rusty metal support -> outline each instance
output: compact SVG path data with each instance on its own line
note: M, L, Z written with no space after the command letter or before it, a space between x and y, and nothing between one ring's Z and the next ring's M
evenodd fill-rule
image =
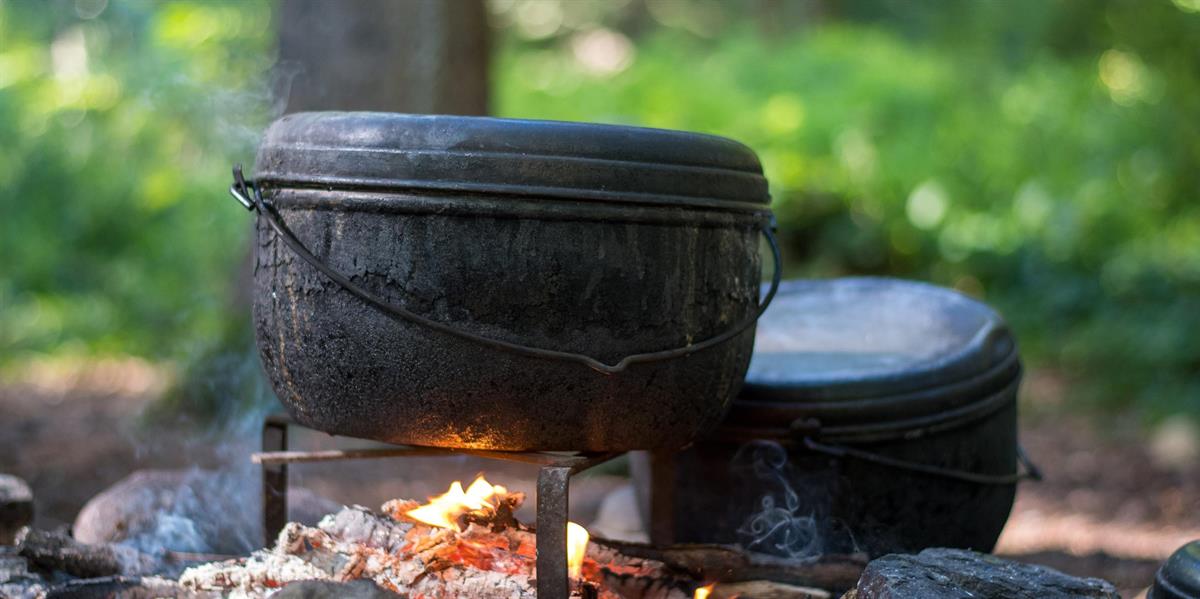
M264 463L262 466L263 528L265 544L269 545L274 540L287 522L287 505L288 467L286 463ZM288 447L288 424L286 420L276 417L267 417L264 421L262 431L262 452L284 451Z
M465 455L530 464L540 467L537 485L537 554L536 559L538 599L568 599L571 586L567 561L567 531L570 476L622 455L618 453L568 454L537 452L511 452L465 449L404 446L363 449L309 451L288 451L288 426L297 426L283 415L271 415L263 422L262 451L251 456L252 463L261 465L263 477L263 521L265 544L271 544L287 522L287 464L345 460L423 456L427 457Z
M537 569L536 574L538 598L568 598L570 593L567 557L567 532L569 497L569 480L573 470L569 467L553 466L543 466L539 472L537 487L537 503L536 518L537 528L536 551Z
M648 530L651 542L659 546L666 546L674 543L675 525L675 496L676 480L675 453L668 451L654 451L649 454L651 477L650 509Z

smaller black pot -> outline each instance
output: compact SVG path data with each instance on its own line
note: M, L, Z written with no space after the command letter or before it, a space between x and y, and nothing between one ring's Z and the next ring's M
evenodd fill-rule
M947 290L921 284L883 279L844 279L830 282L787 282L762 320L747 384L719 430L683 452L642 454L633 462L654 542L738 543L758 551L792 557L859 551L875 556L939 546L991 551L1007 519L1019 477L1016 425L1016 401L1021 369L1015 346L1002 320L984 305Z

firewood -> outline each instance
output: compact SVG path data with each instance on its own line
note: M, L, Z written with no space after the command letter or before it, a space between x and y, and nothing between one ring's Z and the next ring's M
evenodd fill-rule
M25 528L19 533L17 539L18 553L43 570L60 571L82 578L91 578L120 575L133 575L152 572L158 569L158 561L131 548L117 545L87 545L76 541L64 533Z
M596 538L594 544L605 547L618 554L630 557L639 557L660 562L671 568L688 574L696 580L717 580L731 582L767 580L840 592L854 587L869 559L861 554L821 556L807 561L790 560L769 555L745 551L739 548L724 545L686 544L658 547L645 544L614 541Z
M809 587L804 587L769 581L749 581L751 582L719 583L714 585L709 599L831 599L831 594L826 591Z
M184 588L201 592L216 592L231 597L260 597L290 583L305 580L346 581L366 578L387 591L414 597L532 598L536 596L536 532L509 519L512 511L520 505L520 499L499 502L457 521L463 529L435 528L407 517L416 502L392 501L384 505L385 516L357 506L326 516L315 529L292 522L283 528L273 547L258 551L246 558L196 566L187 570L179 580ZM718 546L685 546L665 549L597 540L589 545L582 567L582 579L573 581L572 597L585 599L690 599L702 579L730 581L714 588L715 597L782 599L829 599L829 593L799 586L797 580L837 580L858 562L851 558L799 565ZM747 577L763 571L793 578L792 584L775 583Z
M217 595L193 593L182 588L175 581L157 577L140 577L111 576L107 577L73 580L56 585L46 590L43 599L218 599Z

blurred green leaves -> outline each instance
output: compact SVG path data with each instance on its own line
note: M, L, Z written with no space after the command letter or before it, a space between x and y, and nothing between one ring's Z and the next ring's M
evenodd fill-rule
M235 263L244 250L248 223L233 214L221 191L231 160L250 156L257 131L265 124L269 96L262 81L272 61L271 5L261 3L223 2L79 2L0 1L0 224L0 363L33 353L132 353L157 358L177 357L219 334L230 317L229 299Z
M565 0L492 0L495 39L494 104L501 116L613 122L714 132L739 139L758 151L773 185L774 205L786 237L789 274L811 276L875 273L927 279L973 293L1000 307L1016 329L1030 362L1062 372L1080 398L1109 407L1141 406L1149 413L1200 410L1200 112L1200 11L1195 0L946 2L713 0L580 2ZM195 354L214 343L249 343L227 300L250 224L223 194L231 161L249 162L255 139L271 115L272 4L208 0L155 3L138 0L0 0L0 364L34 353L131 353L159 359Z
M788 269L792 275L888 274L928 279L981 296L1004 310L1035 365L1058 367L1072 382L1078 396L1113 408L1140 405L1152 413L1200 409L1200 280L1200 15L1186 2L1092 2L802 3L813 10L781 22L775 4L746 0L715 5L718 35L702 35L650 13L656 24L636 27L638 2L581 25L562 24L553 35L522 36L520 1L495 3L501 22L516 22L500 48L496 104L503 116L601 121L704 131L733 137L758 150L772 185L775 209L789 242ZM631 62L621 72L598 74L584 69L575 37L597 28L624 32L633 38ZM654 2L679 11L688 3Z

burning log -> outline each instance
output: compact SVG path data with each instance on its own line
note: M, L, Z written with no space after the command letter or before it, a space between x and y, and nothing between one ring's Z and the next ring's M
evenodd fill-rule
M366 519L354 514L346 514L347 510L357 511L363 508L348 508L337 515L324 520L317 529L293 523L287 525L271 550L255 552L250 558L203 565L188 569L180 579L183 587L199 591L218 591L234 596L260 596L292 582L307 580L330 580L340 582L363 578L372 580L382 588L408 595L495 597L534 597L530 577L515 573L478 568L470 572L460 549L470 547L454 536L435 533L427 527L406 538L405 544L392 551L385 549L388 532L380 536L358 537L367 541L380 541L377 546L347 540L337 534L336 522L350 520L362 524ZM462 541L466 541L476 528L467 531ZM428 543L429 532L439 538Z
M769 580L812 588L825 589L840 592L854 587L868 562L866 554L820 556L808 561L789 560L773 556L745 551L735 547L720 545L690 544L657 547L641 543L634 543L597 539L596 543L614 554L630 557L639 557L659 562L676 571L685 572L696 580L720 580L728 583Z
M340 582L367 578L383 589L403 595L427 597L528 598L536 597L536 535L512 516L525 497L479 479L465 490L456 482L446 494L432 498L428 504L397 500L386 503L380 515L362 507L349 507L325 517L315 528L293 523L287 524L272 547L245 558L195 566L185 571L179 582L189 590L250 597L264 595L294 581L317 580ZM675 576L661 563L638 557L631 558L587 542L586 531L572 524L569 544L577 549L569 558L574 576L574 596L601 599L689 599L696 581Z

